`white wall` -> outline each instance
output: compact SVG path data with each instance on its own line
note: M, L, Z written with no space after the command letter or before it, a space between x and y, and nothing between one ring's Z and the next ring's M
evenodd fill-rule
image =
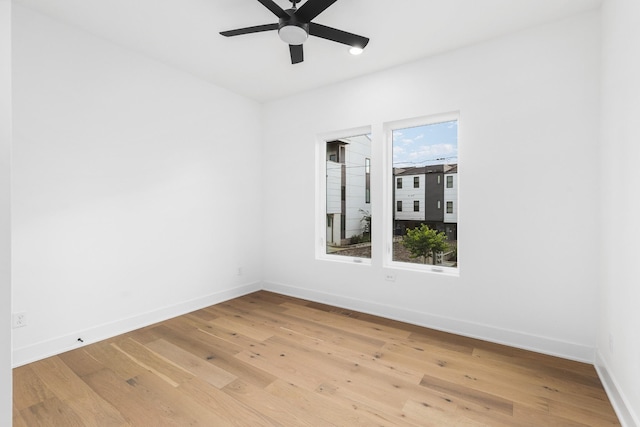
M14 143L13 222L14 311L27 312L29 326L14 331L14 364L20 364L76 346L78 336L87 343L260 288L261 268L261 217L260 213L261 151L261 105L16 5L13 11Z
M270 103L265 105L265 163L263 200L265 224L264 276L266 288L434 327L582 360L593 361L595 318L599 254L595 239L598 224L599 22L597 11L389 70ZM383 246L379 230L383 209L381 204L382 126L384 122L460 110L459 236L460 277L398 270L395 282L385 281L382 263ZM317 134L368 125L373 125L372 194L374 252L371 266L314 260L316 206L314 146ZM285 218L279 210L293 194L301 200ZM294 123L285 119L292 110L305 112ZM510 200L507 204L497 203L498 198Z
M12 400L11 343L11 331L10 327L11 309L11 216L10 202L11 192L10 184L11 117L11 1L0 0L0 316L0 425L11 426Z
M638 54L640 43L640 3L636 0L606 0L603 5L603 43L602 156L602 209L603 263L600 325L597 344L598 352L598 364L605 380L609 381L610 393L621 417L629 426L640 425L640 288L638 281L640 276L640 226L638 222L640 215L640 169L637 164L640 159L640 129L638 125L640 114L640 58Z

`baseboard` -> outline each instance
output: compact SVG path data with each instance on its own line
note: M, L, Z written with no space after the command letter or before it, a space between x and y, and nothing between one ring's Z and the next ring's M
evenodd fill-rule
M109 338L206 307L257 291L261 289L261 283L257 282L217 292L198 298L162 308L131 317L114 321L94 327L77 331L72 333L13 350L12 357L12 364L14 368L23 365ZM83 343L77 341L78 337L82 337Z
M466 321L457 319L438 316L427 313L375 302L341 296L277 283L267 282L262 284L264 290L363 312L442 331L501 344L576 361L594 364L594 348L588 346L572 343L568 343L553 339Z
M606 360L602 356L598 350L596 353L595 367L598 374L607 394L618 417L622 427L640 427L640 419L639 414L634 413L632 406L628 402L628 400L618 387L617 382L611 374L607 366Z

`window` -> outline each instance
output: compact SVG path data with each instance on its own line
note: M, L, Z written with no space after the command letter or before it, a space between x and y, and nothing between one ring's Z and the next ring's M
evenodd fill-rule
M451 113L376 125L347 132L327 134L319 139L316 145L317 170L316 187L316 257L326 260L360 263L371 266L372 251L376 253L384 268L401 268L454 275L458 275L458 237L457 233L459 180L458 175L458 114ZM372 233L380 233L375 246L370 245ZM376 220L372 221L371 212L376 212ZM384 134L377 134L379 128Z
M324 224L321 232L324 239L323 250L319 255L345 259L349 257L353 259L371 258L371 250L370 177L371 141L369 133L360 133L353 136L326 139L320 143L324 167L324 181L321 186L323 193Z
M448 114L437 117L408 120L387 125L388 146L386 151L389 159L385 173L389 184L395 183L395 190L386 192L386 203L395 203L395 210L386 210L392 213L392 217L386 220L385 234L390 250L384 264L395 268L402 267L430 271L440 271L456 275L458 265L457 254L457 215L454 211L453 204L457 199L456 178L458 171L458 122L456 114ZM413 176L413 189L403 189L399 182L402 178L399 174ZM402 212L402 206L405 201L413 204L413 210L409 212ZM428 242L426 250L420 242Z

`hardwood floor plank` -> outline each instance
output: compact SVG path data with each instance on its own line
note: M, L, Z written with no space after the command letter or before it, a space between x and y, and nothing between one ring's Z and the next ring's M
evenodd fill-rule
M193 375L178 365L161 356L147 347L137 342L130 338L127 338L111 344L114 348L127 356L135 363L139 365L146 370L150 371L169 384L176 388L181 383L192 378Z
M322 420L307 412L288 401L284 400L272 395L264 389L251 385L240 380L236 380L225 387L223 391L238 401L253 408L266 416L278 421L282 426L289 427L310 427L326 425Z
M437 331L363 313L268 292L260 291L14 369L14 427L29 426L249 426L450 426L461 427L620 426L593 366Z
M608 411L598 407L582 406L576 406L568 403L551 400L549 406L549 413L554 416L565 418L576 422L585 423L597 423L602 426L613 426L618 425L618 421L613 411L613 409L609 404Z
M22 417L21 411L17 408L15 404L13 405L12 414L12 426L15 427L28 427L27 421Z
M486 408L509 415L513 415L513 402L495 395L479 391L453 383L441 380L432 376L425 375L420 385L427 388L455 396L463 400L480 405Z
M391 404L385 400L378 400L383 396L389 397L389 391L380 389L380 387L372 388L366 384L348 379L341 384L329 383L322 384L317 388L316 392L327 398L332 399L336 404L348 409L350 408L354 410L362 421L367 421L374 425L397 426L419 426L422 424L412 422L406 418L406 414L398 406L397 401Z
M320 393L308 391L297 386L281 380L276 380L266 388L268 392L279 399L284 400L323 421L323 425L329 425L333 426L337 425L360 426L383 425L398 425L395 421L391 420L384 421L380 414L369 408L350 402L344 401L337 405L337 402L324 396Z
M23 409L42 402L55 396L39 377L34 373L32 366L29 365L13 370L13 383L24 386L14 388L14 407L19 411Z
M248 405L230 395L226 392L212 386L208 383L197 378L195 378L180 385L179 390L201 405L210 409L227 424L240 427L251 426L281 426L282 424L271 419L266 415L253 408L253 404Z
M516 404L514 407L514 418L525 422L527 426L535 427L536 426L563 427L584 427L586 426L599 427L603 425L597 420L592 420L586 424L550 414L546 412L538 411L533 410L527 407Z
M21 418L27 426L56 426L83 427L87 425L81 417L77 414L66 404L56 397L52 397L20 411Z
M85 380L97 394L117 408L131 426L170 426L195 425L196 420L191 416L172 399L168 399L163 389L167 387L175 388L161 380L153 381L153 378L158 378L154 374L147 372L126 381L115 375L112 371L106 369L87 376Z
M177 346L203 360L205 360L214 365L247 382L261 387L265 387L278 378L266 372L243 363L238 360L234 356L238 351L224 347L231 347L227 342L198 330L191 330L187 333L176 333L172 328L161 326L159 329L158 339L163 339Z
M426 427L439 427L445 425L450 425L472 427L485 427L485 423L465 417L459 413L457 413L458 407L455 403L450 403L450 408L443 409L439 407L435 407L428 404L409 400L402 409L408 419L419 425ZM501 424L495 423L491 426L498 427L511 427L513 424Z
M257 327L256 323L247 321L239 315L231 317L220 317L208 323L214 326L218 326L229 331L260 342L269 338L273 335L271 331Z
M222 388L236 379L236 376L214 365L209 363L186 351L164 340L161 339L147 344L146 347L154 351L177 364L183 369L193 374L193 376L201 379L217 388Z
M76 351L71 351L61 354L58 356L77 376L81 377L98 371L104 369L104 365L102 364L83 349L80 349Z
M68 407L88 426L115 425L123 425L124 421L119 411L99 396L80 378L58 357L54 356L32 365L33 371L56 396L56 398L46 400L47 404L39 409L60 411ZM53 408L47 406L56 404ZM61 404L57 403L59 398ZM31 406L31 410L35 407Z
M360 335L385 340L400 338L406 338L412 333L398 328L338 315L333 313L311 309L307 307L303 308L296 304L286 303L282 305L291 308L285 313L296 314L300 317L306 318L315 322L336 327L345 331L354 332Z

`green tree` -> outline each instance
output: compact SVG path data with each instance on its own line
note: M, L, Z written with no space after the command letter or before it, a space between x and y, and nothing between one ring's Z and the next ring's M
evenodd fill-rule
M446 240L446 234L429 228L427 225L423 224L421 226L412 229L408 229L402 243L411 254L412 259L421 256L422 256L426 265L427 261L427 257L431 254L432 258L432 263L435 264L436 258L436 254L439 252L444 252L448 247Z

